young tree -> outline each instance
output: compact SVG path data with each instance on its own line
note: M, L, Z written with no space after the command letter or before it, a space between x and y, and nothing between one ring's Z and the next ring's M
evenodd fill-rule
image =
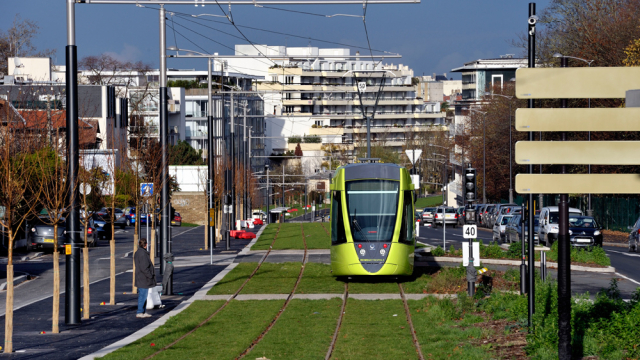
M39 211L34 211L34 215L46 224L53 226L53 269L54 273L53 284L53 300L52 333L59 333L60 284L59 245L59 240L58 230L60 226L65 226L65 219L70 207L68 200L70 193L66 174L67 170L66 163L63 159L65 155L65 149L58 129L51 143L34 154L32 160L34 164L36 181L31 182L32 193L41 188L41 195L36 198L37 204L34 210L44 210L41 215Z
M9 103L0 99L0 212L4 212L0 218L0 225L2 230L8 233L8 260L6 268L7 283L6 300L4 353L13 353L13 299L14 293L13 282L14 278L13 263L13 251L17 230L21 227L32 211L36 204L36 200L40 195L40 189L28 185L34 174L34 170L27 158L40 141L30 135L31 131L18 113L12 109Z

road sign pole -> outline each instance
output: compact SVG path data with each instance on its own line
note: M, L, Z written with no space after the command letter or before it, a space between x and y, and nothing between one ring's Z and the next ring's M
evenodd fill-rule
M559 340L558 345L559 360L571 359L571 309L570 258L570 252L568 218L569 214L568 209L568 194L560 194L559 213L558 252L558 336ZM561 67L566 68L568 63L567 58L562 56L561 61ZM567 99L561 99L561 108L567 108ZM562 132L562 141L566 141L566 132ZM566 166L562 165L562 174L566 174Z
M527 213L528 223L528 291L528 326L532 327L532 319L535 312L535 281L534 277L535 271L534 262L534 232L535 228L534 219L535 209L533 209L534 197L533 193L528 195L528 209ZM537 19L536 14L536 3L529 3L528 34L528 68L535 68L535 35ZM528 100L528 108L534 108L535 106L533 98ZM534 141L534 133L530 130L528 136L529 141ZM528 165L528 173L533 175L533 164Z

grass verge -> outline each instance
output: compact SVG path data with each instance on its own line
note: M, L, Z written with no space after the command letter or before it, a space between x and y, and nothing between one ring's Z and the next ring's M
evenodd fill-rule
M438 195L434 196L431 196L423 198L418 198L415 202L415 208L435 207L443 204L442 197L442 195Z
M279 263L268 263L264 262L254 276L243 289L241 294L287 294L291 292L299 275L301 269L302 263L297 262Z
M330 249L330 238L327 232L331 223L327 223L326 226L327 231L325 229L321 223L304 223L303 225L308 249Z
M323 359L331 340L341 308L342 301L337 299L329 300L292 300L286 310L272 329L246 358L252 359L262 357L269 359Z
M313 294L324 293L335 294L333 293L342 294L344 291L344 283L331 275L331 269L330 265L317 263L307 263L305 269L302 279L298 286L296 293L305 294Z
M423 268L415 268L413 276L405 280L403 284L406 293L452 294L455 294L466 289L467 285L466 276L466 269L461 265L457 267L449 267L437 268L433 267ZM519 272L516 268L505 271L490 270L477 277L477 283L482 285L488 293L492 290L515 291L519 289Z
M223 305L225 301L195 301L181 313L171 318L163 325L151 333L136 341L102 358L103 359L142 359L152 354L163 347L169 344L196 326Z
M283 223L281 225L279 234L273 247L274 250L303 249L304 249L304 245L302 237L302 228L300 223Z
M350 359L415 359L417 355L407 321L402 301L398 300L386 300L382 301L368 300L357 300L349 299L346 306L345 313L332 358L337 360Z
M182 227L196 227L201 226L201 225L193 223L183 222L181 224Z
M251 344L253 340L259 336L277 314L284 301L274 300L263 300L261 301L233 301L206 324L191 335L169 349L158 355L155 359L201 359L205 358L226 359L234 359Z
M268 250L277 232L278 226L280 224L269 224L263 231L258 240L252 247L251 250Z

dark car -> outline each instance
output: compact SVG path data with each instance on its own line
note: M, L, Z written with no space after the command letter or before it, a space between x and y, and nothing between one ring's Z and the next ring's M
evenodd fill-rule
M173 226L181 226L182 218L179 212L174 212L173 219L172 217L171 224Z
M434 217L436 210L436 208L429 207L424 209L421 216L421 225L423 225L426 223L433 223L434 221Z
M465 223L466 210L464 207L460 207L456 209L456 212L458 216L458 225L462 226L466 224Z
M631 231L630 232L628 237L629 245L629 252L636 252L638 251L638 247L639 239L638 233L640 229L640 218L638 218L634 225L627 228Z
M55 241L54 234L54 227L50 222L49 218L45 217L39 217L29 221L28 225L27 240L27 249L42 249L53 250ZM58 247L59 249L63 248L67 240L66 235L66 223L62 220L58 225L57 231L58 235ZM90 246L95 246L96 239L95 238L95 228L91 226L92 222L91 221L87 231L88 242ZM81 233L80 240L84 242L84 226L81 225L80 229Z
M104 216L97 213L92 215L92 220L95 225L96 234L99 239L111 239L112 235L111 221L109 216Z
M118 208L115 208L114 218L113 216L115 226L119 227L123 230L127 224L127 219L123 210ZM101 215L104 219L109 219L111 218L111 214L112 208L103 207L103 208L98 211L97 214Z
M124 216L125 218L126 226L130 226L134 224L135 224L136 216L136 208L134 207L128 207L124 209Z
M505 241L509 243L521 241L522 237L522 214L514 214L509 221L505 227ZM538 232L539 226L539 222L536 216L534 223L534 244L539 244ZM528 241L528 222L524 222L525 237L525 241Z
M577 247L583 247L602 246L603 241L603 237L600 226L597 223L593 217L572 215L570 213L569 220L569 233L571 245Z

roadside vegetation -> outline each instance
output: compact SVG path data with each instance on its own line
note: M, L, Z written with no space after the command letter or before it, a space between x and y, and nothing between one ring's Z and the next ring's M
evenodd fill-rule
M417 208L433 207L442 205L443 203L442 199L442 195L434 195L436 196L432 196L421 198L416 199L414 206Z

